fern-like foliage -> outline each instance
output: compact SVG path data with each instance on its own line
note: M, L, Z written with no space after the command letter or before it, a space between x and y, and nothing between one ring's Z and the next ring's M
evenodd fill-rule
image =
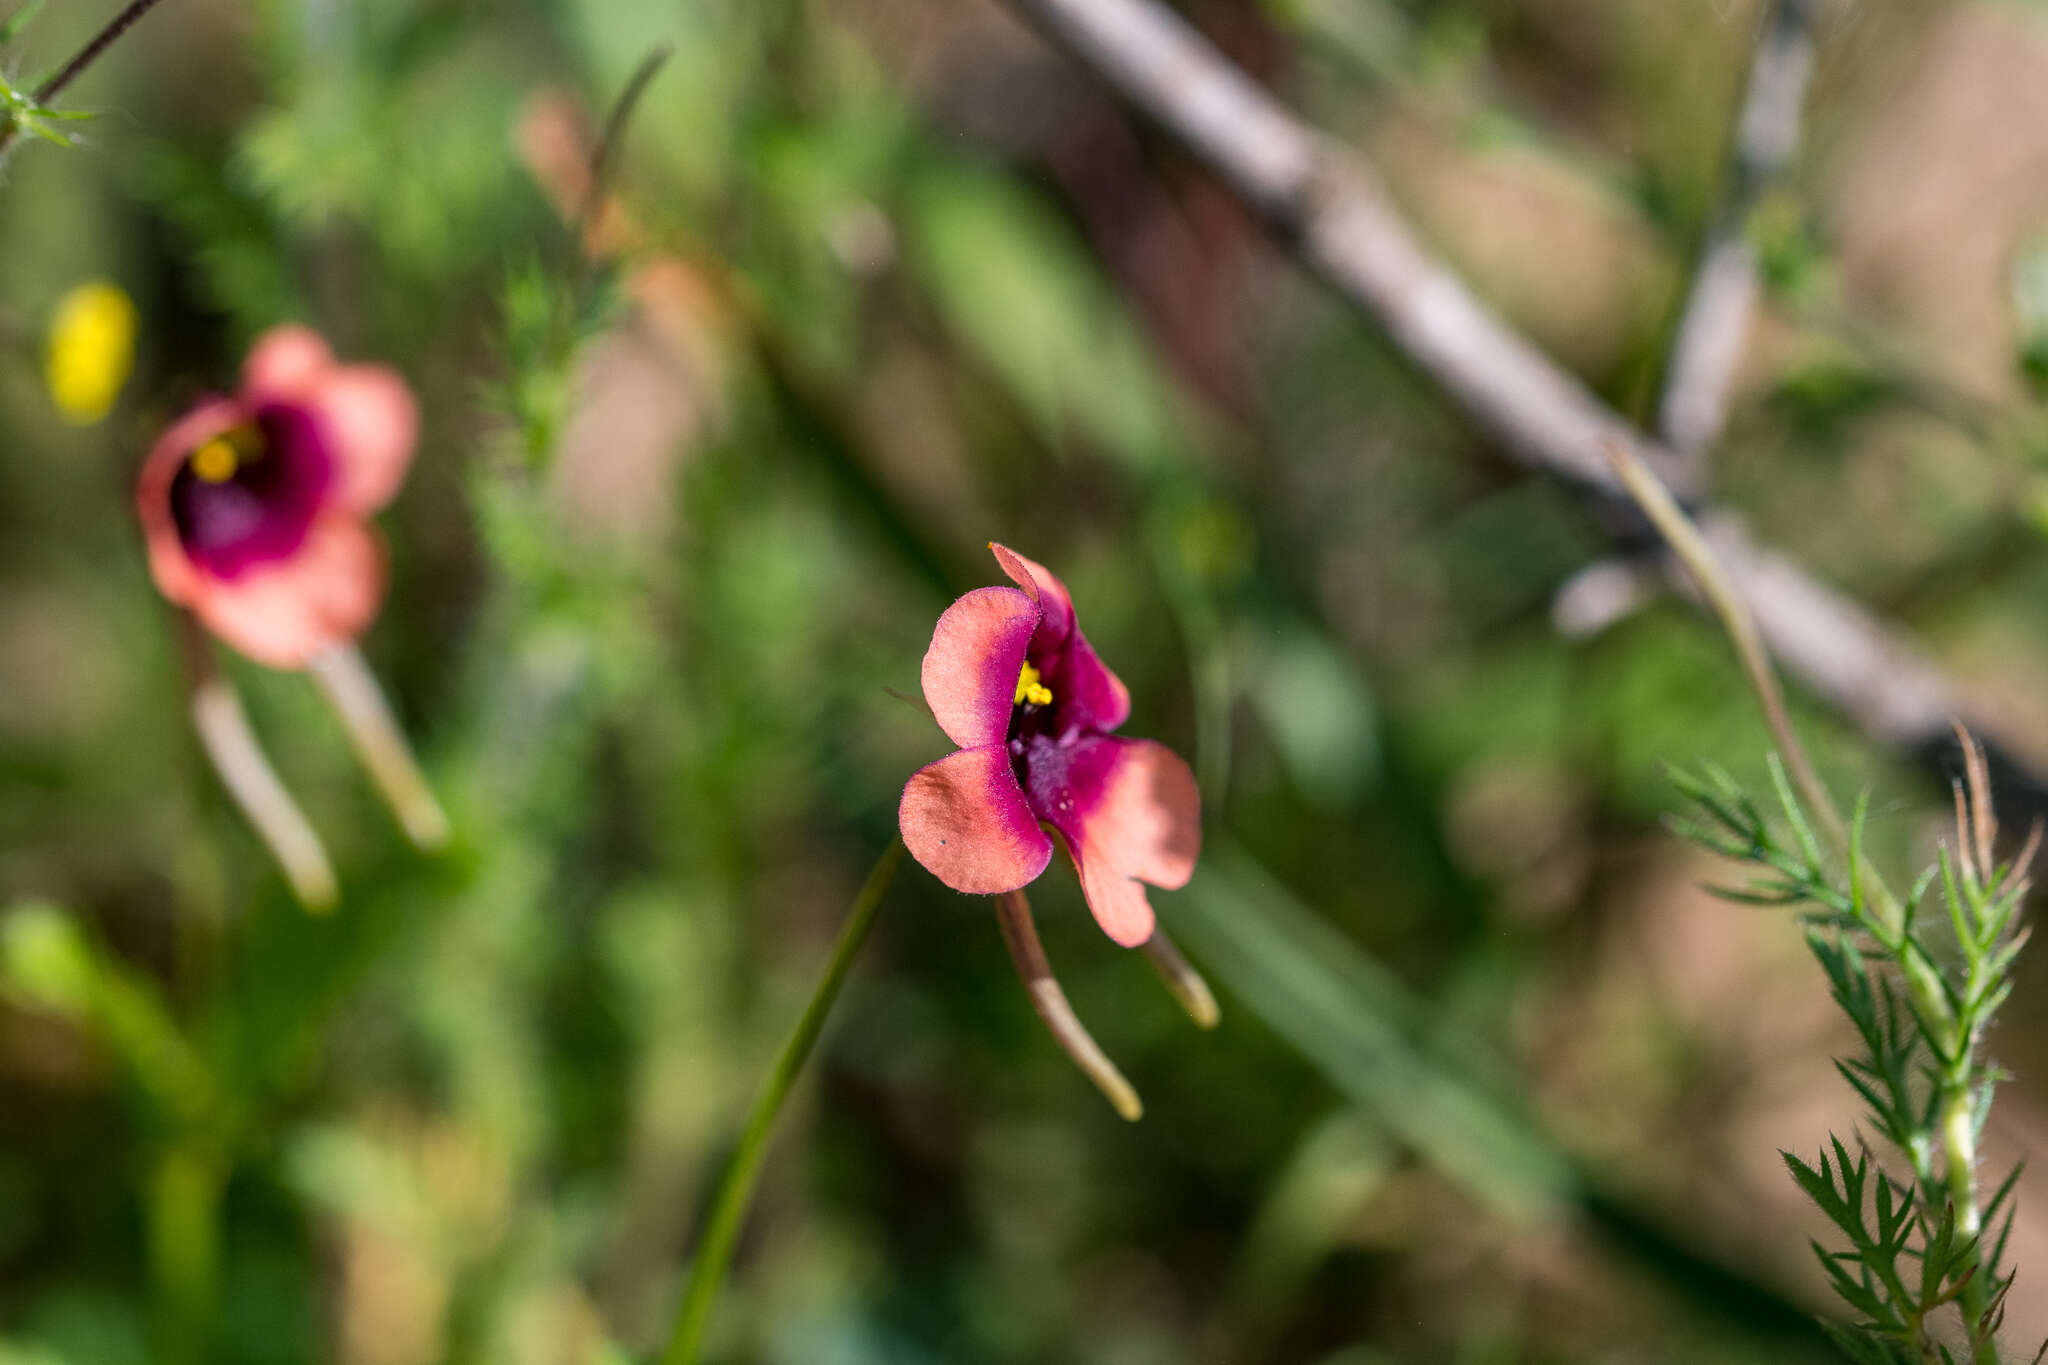
M1855 1150L1833 1135L1815 1163L1784 1153L1791 1175L1840 1233L1841 1245L1813 1249L1853 1319L1827 1328L1850 1358L1868 1365L1997 1365L1996 1339L2014 1276L2004 1265L2017 1167L1980 1203L1974 1176L1979 1142L2001 1072L1982 1056L1984 1030L2011 990L2010 968L2027 935L2016 925L2040 828L2015 860L1994 862L1995 822L1982 752L1964 735L1967 780L1955 784L1956 838L1902 899L1894 895L1864 856L1867 799L1856 806L1839 868L1830 861L1775 755L1770 767L1781 823L1775 823L1727 773L1715 767L1671 774L1694 811L1670 822L1679 834L1756 870L1745 886L1712 888L1730 900L1796 909L1835 1001L1856 1029L1861 1048L1835 1065L1867 1105L1870 1129L1904 1159L1893 1175L1860 1140Z

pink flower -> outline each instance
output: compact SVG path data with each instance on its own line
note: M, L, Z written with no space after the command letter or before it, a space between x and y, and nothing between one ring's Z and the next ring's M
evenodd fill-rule
M136 495L152 577L167 599L187 609L215 635L261 664L301 668L329 647L351 641L372 622L380 605L384 578L383 549L366 519L394 496L411 459L419 424L412 395L396 372L382 365L338 364L323 339L302 326L278 326L265 334L248 355L237 395L205 398L170 425L153 447L140 471Z
M1065 586L1042 566L993 542L990 548L1016 587L993 586L970 591L941 614L922 667L923 693L940 726L961 749L913 774L904 791L898 816L905 844L922 865L955 890L979 895L1018 891L1045 870L1057 840L1073 859L1087 903L1104 931L1121 946L1138 946L1153 936L1155 920L1142 883L1174 890L1191 877L1200 844L1199 795L1187 763L1159 743L1111 736L1130 713L1129 692L1086 642Z

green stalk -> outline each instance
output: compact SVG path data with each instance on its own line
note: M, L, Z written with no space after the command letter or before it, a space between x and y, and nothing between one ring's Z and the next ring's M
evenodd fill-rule
M197 1365L208 1358L218 1299L220 1208L227 1172L226 1163L213 1148L200 1140L175 1145L161 1155L152 1173L147 1192L146 1217L151 1273L155 1291L160 1358L172 1365Z
M764 1160L775 1119L808 1058L839 993L853 959L864 942L904 850L898 839L880 856L854 902L819 984L770 1070L763 1090L756 1100L733 1157L721 1180L661 1365L695 1365L715 1298L724 1278Z
M1956 1211L1957 1231L1964 1237L1978 1238L1983 1230L1975 1183L1976 1133L1969 1090L1952 1088L1944 1103L1942 1117L1943 1143L1947 1167L1946 1180L1947 1194ZM1981 1245L1975 1257L1978 1269L1964 1284L1958 1305L1973 1335L1988 1305L1991 1290ZM1977 1365L2001 1365L1995 1342L1987 1338L1973 1346L1972 1360Z

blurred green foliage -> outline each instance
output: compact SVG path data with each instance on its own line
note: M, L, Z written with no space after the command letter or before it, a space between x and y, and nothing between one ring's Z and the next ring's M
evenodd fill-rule
M272 0L246 7L170 0L75 88L86 145L17 147L0 185L0 421L0 1353L0 1365L638 1361L661 1341L706 1196L765 1063L799 1009L911 771L946 747L915 700L918 662L948 597L998 577L981 546L1000 538L1056 568L1136 701L1130 727L1187 753L1204 787L1211 856L1187 891L1154 898L1223 995L1224 1027L1197 1034L1141 964L1101 938L1062 868L1033 888L1047 948L1082 1016L1148 1099L1146 1122L1122 1126L1039 1030L983 906L906 867L783 1132L712 1332L716 1360L810 1364L1825 1360L1795 1190L1741 1160L1816 1140L1803 1112L1771 1111L1741 1015L1824 994L1817 979L1771 975L1791 931L1685 896L1700 867L1647 837L1666 759L1714 758L1754 786L1767 742L1724 646L1680 605L1657 605L1588 642L1552 630L1550 596L1607 542L1595 511L1506 469L1386 344L1284 264L1215 188L991 9L897 0ZM328 842L344 886L336 915L305 916L223 798L188 733L184 676L132 524L130 479L154 432L200 392L228 385L249 338L290 317L406 372L426 413L417 467L388 515L393 589L366 642L458 830L438 860L403 842L305 679L229 664L273 760ZM1674 282L1708 213L1746 29L1715 2L1215 4L1189 12L1320 120L1368 139L1409 119L1446 133L1436 165L1483 177L1505 156L1564 166ZM1866 336L1828 335L1771 370L1726 451L1724 485L1769 530L1819 524L1817 554L2014 692L2037 677L2039 540L1995 491L2015 462ZM65 426L41 387L40 330L64 289L95 275L119 281L142 314L138 375L103 425ZM594 257L535 150L537 96L564 91L590 127L656 44L674 45L619 144L613 189L633 228ZM1822 714L1801 715L1831 779L1877 792L1872 838L1917 838L1918 782ZM1628 295L1603 322L1596 387L1627 394L1650 372L1673 295ZM1777 209L1757 229L1790 310L1837 302L1813 215ZM66 55L99 20L77 4L39 17L14 46L29 68ZM1931 503L1913 451L1972 441L1971 495ZM1785 1025L1771 1084L1828 1087L1827 1040ZM1733 960L1748 1009L1697 1001L1688 972ZM2026 1075L2038 1016L2023 987L2011 1008L2014 1069ZM1610 263L1584 254L1539 267L1593 290Z

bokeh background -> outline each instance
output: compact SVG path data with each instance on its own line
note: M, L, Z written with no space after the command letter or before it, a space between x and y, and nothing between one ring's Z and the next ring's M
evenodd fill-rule
M1046 946L1079 1011L1148 1101L1142 1124L1120 1122L1037 1026L987 910L906 864L781 1132L712 1335L713 1359L786 1365L1823 1361L1816 1231L1778 1157L1857 1123L1828 1058L1846 1039L1791 920L1698 889L1727 873L1658 829L1676 798L1659 764L1711 759L1758 783L1767 740L1723 640L1680 599L1656 599L1590 636L1555 624L1557 590L1610 548L1609 523L1568 489L1510 466L1368 325L1295 269L1224 190L990 0L167 0L72 91L79 147L18 146L0 187L0 1362L590 1365L646 1359L663 1338L712 1179L893 818L903 778L948 748L916 701L917 664L945 602L998 576L982 545L1000 538L1062 573L1146 733L1190 756L1205 790L1206 858L1191 887L1153 900L1223 999L1222 1028L1195 1031L1139 959L1103 939L1061 867L1033 889ZM2048 12L2028 3L1832 0L1815 15L1819 59L1803 147L1750 225L1768 281L1713 480L1760 536L1912 628L2022 756L2048 762L2048 433L2035 384L2048 361ZM1411 217L1489 300L1624 411L1648 417L1697 244L1713 216L1760 7L1735 0L1195 0L1188 17L1295 109L1374 159ZM405 371L426 411L421 457L388 515L393 590L366 642L459 832L437 859L406 845L306 678L228 664L274 761L335 854L344 900L331 917L304 914L223 795L192 739L174 623L146 577L129 486L154 431L284 318ZM63 292L102 277L129 293L141 319L135 376L104 421L65 422L44 383L44 331ZM1875 837L1899 867L1930 849L1945 796L1934 774L1794 698L1832 782L1873 792ZM2048 1133L2048 983L2030 960L1991 1047L2011 1069L1987 1142L2000 1169ZM2048 1185L2022 1179L2013 1349L2048 1334ZM577 234L591 130L645 56L672 45L616 150L612 201ZM113 8L74 0L36 18L5 58L23 76L62 60Z

